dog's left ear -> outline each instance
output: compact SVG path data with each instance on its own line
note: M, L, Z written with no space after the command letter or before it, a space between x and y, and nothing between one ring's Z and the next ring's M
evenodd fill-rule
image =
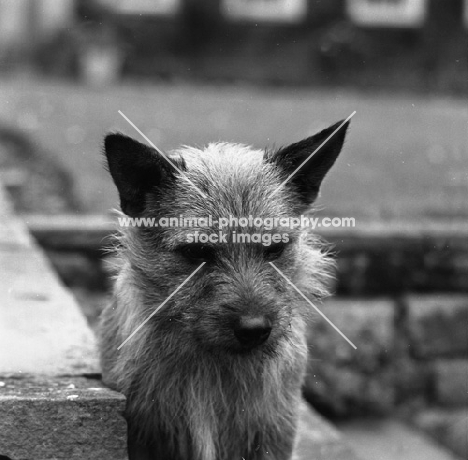
M294 173L285 186L289 184L295 188L306 205L313 203L318 196L321 184L325 176L333 165L342 149L349 124L349 121L345 123L341 121L306 139L286 147L282 148L270 157L267 161L274 162L285 172L285 178Z
M130 217L139 217L146 210L148 194L152 193L155 197L163 189L170 187L175 181L175 174L174 169L163 156L160 152L125 135L118 133L106 135L104 146L104 151L107 161L108 167L119 193L122 211ZM181 159L172 158L172 163L184 170L185 166Z

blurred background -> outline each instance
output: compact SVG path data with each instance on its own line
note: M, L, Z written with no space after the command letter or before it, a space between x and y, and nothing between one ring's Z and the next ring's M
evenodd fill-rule
M119 109L158 146L166 151L184 144L201 146L212 141L242 142L259 148L285 145L302 139L356 111L343 153L324 183L318 206L319 215L356 218L356 228L324 231L324 237L335 244L338 257L337 298L324 305L325 311L359 345L357 355L341 348L340 338L322 324L311 333L311 365L304 392L311 405L330 418L397 416L431 436L461 458L468 458L468 39L468 0L0 0L0 182L9 192L16 207L66 283L75 292L93 328L109 287L109 271L101 260L112 229L110 211L118 206L117 192L103 165L102 142L105 132L119 130L142 141L137 132L117 113ZM445 459L454 457L426 450L398 426L372 423L343 424L342 428L359 449L366 445L368 459Z
M285 144L301 139L357 110L345 151L324 187L322 203L330 214L382 220L424 218L458 218L468 216L467 184L468 58L468 1L462 0L235 0L0 0L0 127L22 131L29 140L49 154L73 178L76 210L101 213L116 205L114 188L101 165L100 151L103 135L108 129L117 129L138 136L116 111L120 109L155 143L166 150L185 144L200 144L220 140L241 142L260 147ZM47 205L38 194L33 194L41 206Z

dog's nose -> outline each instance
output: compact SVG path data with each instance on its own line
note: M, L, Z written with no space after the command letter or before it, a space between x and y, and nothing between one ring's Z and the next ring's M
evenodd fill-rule
M239 318L234 327L234 333L239 342L246 347L254 347L260 345L266 341L271 333L272 327L270 322L265 316L258 316L254 317L250 316L243 316Z

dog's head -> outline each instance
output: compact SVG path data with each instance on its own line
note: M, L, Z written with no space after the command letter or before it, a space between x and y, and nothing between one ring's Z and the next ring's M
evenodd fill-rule
M324 279L328 274L331 263L319 247L304 240L301 227L292 228L290 219L299 217L317 198L322 181L342 150L348 123L340 122L304 140L273 152L256 150L237 144L210 144L204 150L185 148L166 154L121 134L109 134L105 140L105 152L109 169L119 193L122 212L129 218L140 219L138 225L123 229L122 255L134 274L133 283L144 300L142 307L150 313L171 294L177 292L158 313L151 324L168 332L176 330L192 335L201 346L237 353L250 353L258 349L274 352L283 340L294 341L294 331L307 315L307 310L291 283L313 297L320 297L325 293Z

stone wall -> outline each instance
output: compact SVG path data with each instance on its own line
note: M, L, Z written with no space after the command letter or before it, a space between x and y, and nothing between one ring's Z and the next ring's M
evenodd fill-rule
M326 323L319 316L310 329L309 343L310 353L308 374L304 391L307 398L312 404L326 412L338 415L354 415L358 413L382 413L402 409L410 415L419 408L435 405L446 407L459 407L467 403L468 385L468 295L418 295L412 294L393 300L389 298L369 299L355 299L337 298L326 301L320 308L357 347L356 351Z

